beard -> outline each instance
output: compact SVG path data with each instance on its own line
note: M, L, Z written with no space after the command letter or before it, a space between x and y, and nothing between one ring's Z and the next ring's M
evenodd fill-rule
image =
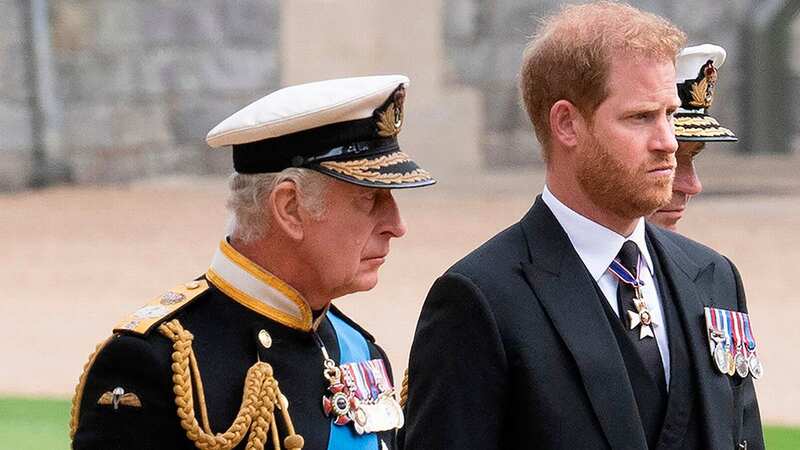
M622 218L633 219L649 215L669 203L672 197L672 186L674 175L658 177L647 172L665 163L674 165L675 159L672 153L653 153L653 158L637 167L630 167L615 156L614 152L610 149L592 133L577 167L577 180L589 199L597 206Z

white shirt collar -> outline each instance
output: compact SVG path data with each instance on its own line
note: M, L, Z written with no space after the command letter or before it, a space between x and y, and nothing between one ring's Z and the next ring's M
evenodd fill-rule
M648 270L653 274L653 264L645 241L645 223L644 218L640 218L634 230L630 236L625 237L581 215L568 207L555 197L545 184L542 194L542 198L566 233L570 241L581 259L595 281L599 281L619 252L624 242L630 240L636 243L643 256Z

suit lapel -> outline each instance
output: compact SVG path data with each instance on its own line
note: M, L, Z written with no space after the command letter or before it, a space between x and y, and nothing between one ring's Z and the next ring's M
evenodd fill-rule
M632 388L628 379L624 362L610 325L605 317L601 301L594 286L594 282L557 221L539 196L532 208L521 222L527 241L531 257L530 262L522 262L523 271L533 290L575 360L593 409L611 447L617 449L647 448L647 443L640 420Z
M727 448L732 447L729 430L733 420L733 398L729 388L727 377L716 372L712 365L705 329L703 304L710 303L711 284L713 280L714 264L710 263L704 267L699 266L679 247L672 242L666 232L648 225L647 231L660 258L664 275L670 284L674 296L673 300L677 308L680 318L685 326L686 343L695 371L695 380L700 398L701 413L706 422L703 427L708 438L708 448Z

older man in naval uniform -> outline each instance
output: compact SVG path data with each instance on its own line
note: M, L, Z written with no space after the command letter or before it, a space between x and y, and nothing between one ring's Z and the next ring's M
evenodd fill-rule
M676 232L678 223L682 218L690 200L702 192L702 184L696 171L694 160L705 147L707 142L735 142L739 139L731 130L720 125L718 121L707 113L712 104L718 77L718 70L726 60L725 49L710 43L684 48L677 57L676 66L676 82L681 102L680 107L674 116L674 128L678 146L676 153L676 171L673 183L673 193L670 202L649 216L648 221Z
M613 1L566 7L545 22L524 53L520 82L522 98L542 146L546 165L546 185L525 216L452 266L433 285L422 309L410 355L405 426L397 438L404 448L478 450L519 449L763 449L763 439L752 377L742 364L751 354L732 344L728 318L743 319L746 309L744 293L731 263L712 250L679 235L646 224L644 218L668 202L672 194L676 146L671 117L681 104L675 88L675 59L686 36L662 18Z
M235 172L231 178L228 205L232 213L232 232L220 242L209 269L197 279L175 287L121 321L89 361L81 377L73 404L71 429L74 449L255 449L270 448L338 450L393 448L395 430L403 425L403 415L395 399L389 361L370 335L331 304L331 300L353 292L370 290L377 282L378 270L389 253L389 240L403 236L406 231L391 189L427 186L435 181L399 148L397 138L403 123L403 107L408 79L398 75L331 80L290 87L274 92L230 116L211 131L206 141L213 147L232 147Z

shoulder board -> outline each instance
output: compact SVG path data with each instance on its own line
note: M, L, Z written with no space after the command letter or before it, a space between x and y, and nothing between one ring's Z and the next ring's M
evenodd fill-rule
M362 327L347 316L338 308L331 304L329 310L331 312L337 316L353 328L360 333L370 342L375 343L375 338L371 334Z
M201 294L209 289L209 285L205 278L180 285L159 296L121 320L114 328L114 332L121 332L129 334L145 335L156 325L190 303Z

